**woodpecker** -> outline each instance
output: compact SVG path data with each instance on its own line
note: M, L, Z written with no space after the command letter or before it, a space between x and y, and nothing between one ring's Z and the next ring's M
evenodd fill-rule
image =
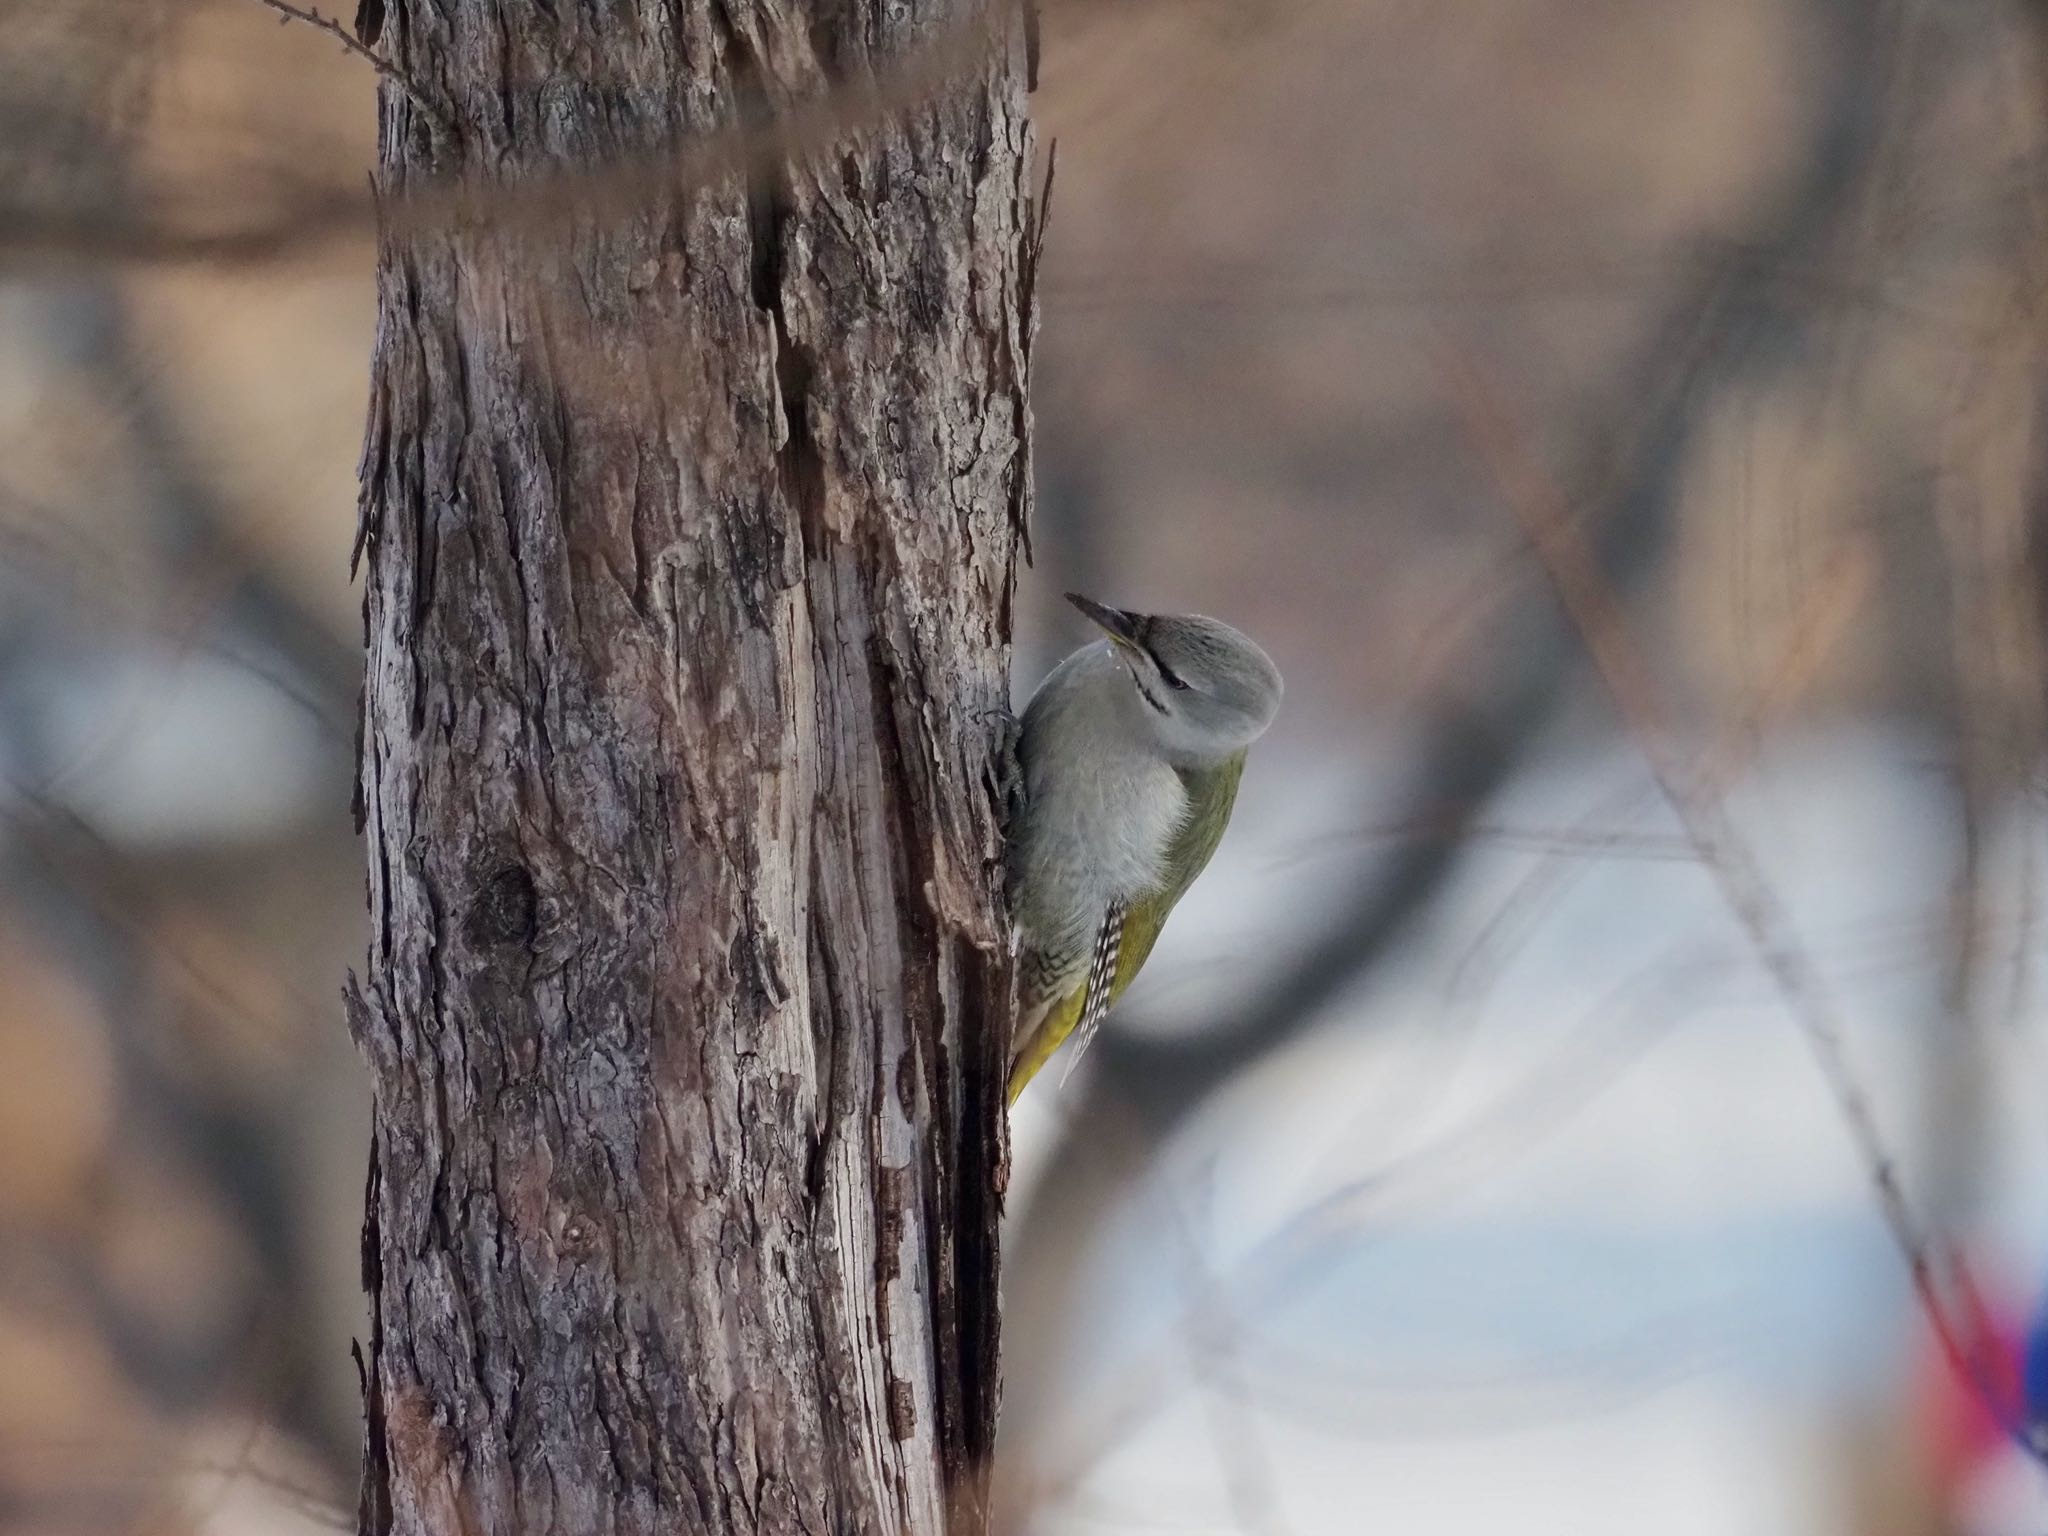
M1248 749L1266 731L1282 700L1282 679L1266 652L1241 632L1207 616L1130 614L1069 592L1067 599L1108 636L1071 654L1044 679L1025 708L1017 746L1023 802L1010 834L1006 873L1019 957L1019 1011L1007 1086L1011 1104L1062 1043L1075 1035L1074 1060L1147 959L1169 913L1211 859L1232 813Z

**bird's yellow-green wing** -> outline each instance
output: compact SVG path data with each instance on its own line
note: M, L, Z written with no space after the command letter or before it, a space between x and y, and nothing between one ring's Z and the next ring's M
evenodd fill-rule
M1210 861L1229 821L1243 772L1245 754L1239 753L1214 766L1180 771L1189 802L1188 817L1170 846L1161 888L1134 898L1123 916L1106 1006L1114 1004L1138 974L1152 950L1170 912ZM1086 978L1051 1008L1014 1059L1008 1085L1008 1098L1013 1105L1027 1084L1074 1031L1087 1006L1089 986Z

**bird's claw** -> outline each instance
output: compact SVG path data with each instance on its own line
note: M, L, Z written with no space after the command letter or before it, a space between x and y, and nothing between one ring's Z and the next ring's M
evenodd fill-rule
M991 724L993 734L987 777L1007 837L1021 815L1024 803L1024 778L1018 751L1022 732L1021 723L1016 715L1006 708L983 711L982 718Z

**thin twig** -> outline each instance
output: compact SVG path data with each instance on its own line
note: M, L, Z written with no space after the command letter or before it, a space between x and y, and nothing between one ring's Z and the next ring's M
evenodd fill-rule
M1055 138L1049 143L1045 173L1033 216L1029 268L1032 290L1036 293L1038 272L1043 253L1050 218L1057 165L1058 140Z
M1211 1441L1226 1498L1238 1530L1249 1536L1287 1536L1292 1528L1286 1517L1282 1498L1283 1480L1273 1463L1240 1348L1241 1325L1192 1225L1191 1218L1166 1190L1168 1229L1179 1250L1189 1299L1184 1337L1194 1380L1204 1399Z
M1034 376L1033 366L1041 320L1039 277L1057 162L1057 138L1049 144L1042 187L1035 204L1028 207L1025 217L1019 281L1021 292L1021 347L1027 387ZM1028 497L1018 499L1016 523L1024 564L1035 565L1035 552ZM1025 0L1025 16L1035 17L1035 0Z
M336 20L326 17L313 8L301 8L281 0L257 0L260 4L277 13L287 22L296 20L326 33L341 43L345 50L365 61L380 75L401 89L444 137L453 137L453 122L448 113L402 69L361 42Z
M1721 793L1754 758L1764 737L1808 692L1823 662L1831 656L1874 583L1874 558L1864 540L1849 542L1798 606L1775 664L1766 670L1767 684L1752 707L1710 739L1700 760L1699 781L1711 793ZM1516 925L1518 914L1539 914L1544 900L1554 900L1583 865L1572 865L1560 856L1572 850L1571 837L1585 837L1588 828L1623 826L1638 813L1643 787L1633 782L1599 802L1578 826L1559 835L1559 846L1514 884L1452 966L1448 993L1474 1006L1497 979L1529 924ZM1680 837L1687 858L1695 857L1690 843Z

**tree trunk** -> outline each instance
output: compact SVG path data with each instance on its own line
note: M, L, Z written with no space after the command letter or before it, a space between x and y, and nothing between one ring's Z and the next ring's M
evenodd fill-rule
M377 1093L364 1257L374 1316L366 1363L365 1533L981 1532L997 1389L996 1232L1001 1080L1011 998L991 774L992 714L1007 705L1008 633L1017 544L1028 508L1029 201L1024 19L999 5L973 34L937 0L626 0L550 7L504 0L390 0L364 14L397 72L382 97L380 309L362 484L368 654L362 773L373 947L350 1011ZM893 109L693 179L677 170L688 144L822 100L835 83L917 79L928 83ZM557 196L542 221L507 186L624 157L647 170L622 204ZM432 190L466 177L459 207Z

